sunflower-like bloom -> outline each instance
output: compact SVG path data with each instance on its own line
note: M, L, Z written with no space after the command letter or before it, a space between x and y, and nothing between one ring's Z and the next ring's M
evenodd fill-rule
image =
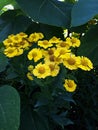
M5 55L10 58L23 54L23 49L18 48L14 47L9 47L5 49L4 52Z
M75 82L73 81L75 80L65 79L65 83L63 85L66 90L66 91L70 92L74 92L75 91L77 86Z
M27 74L27 78L30 80L33 80L32 73L28 72Z
M42 58L42 51L39 49L35 48L33 49L29 52L27 56L29 60L32 60L33 58L34 62L36 62Z
M49 62L46 64L48 65L50 69L51 75L53 77L57 76L60 70L60 66L58 64Z
M33 70L33 75L37 77L38 78L44 78L42 79L46 78L46 77L51 75L51 72L49 66L46 64L38 63L40 64L37 64Z
M80 58L80 65L78 67L85 71L91 71L89 70L93 69L93 65L89 58L83 56L81 57Z
M45 48L43 49L48 49L46 48L50 47L54 45L47 40L42 40L44 41L38 41L38 44L39 46Z
M54 56L57 57L61 57L63 55L67 55L65 54L71 52L71 50L65 48L59 47L61 48L57 48L54 53Z
M44 62L47 63L49 62L59 64L62 62L62 59L58 57L56 57L53 55L46 55L44 59Z
M19 35L11 35L10 34L9 39L11 39L13 43L13 46L17 46L18 43L22 42L22 37Z
M16 36L24 38L27 38L28 36L26 33L22 32L21 32L16 35Z
M78 65L80 64L80 58L75 56L74 54L68 54L64 56L62 56L63 60L63 63L65 67L71 70L75 70L78 69Z
M72 43L71 42L66 40L67 41L62 41L55 45L58 47L66 48L69 49L71 47Z
M45 36L41 33L35 33L37 32L30 34L29 38L28 36L28 41L31 42L36 42L40 39L43 39L44 37Z
M13 41L10 39L8 38L4 40L3 43L6 47L12 46L13 45Z
M61 39L54 36L49 40L49 43L58 43L62 40Z
M24 39L23 38L22 43L21 41L18 45L20 48L27 49L30 45L28 41Z
M51 48L46 49L48 50L42 49L41 48L42 52L42 53L44 57L53 55L56 49L57 48L53 47Z
M67 37L66 40L67 42L71 42L73 44L70 46L75 47L79 47L80 45L80 40L78 38L72 37Z

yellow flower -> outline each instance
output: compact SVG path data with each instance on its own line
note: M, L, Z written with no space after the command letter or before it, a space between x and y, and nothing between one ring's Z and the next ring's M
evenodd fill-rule
M38 40L43 38L45 36L41 33L35 33L37 32L30 34L29 38L28 39L29 42L37 42Z
M27 38L28 36L26 33L22 32L21 32L16 35L16 36L24 38Z
M71 70L75 70L78 69L78 65L80 64L80 58L75 56L74 54L68 54L64 56L63 59L63 63L65 67Z
M42 58L42 51L39 49L35 48L31 50L28 54L29 55L27 55L29 60L32 60L33 58L34 62L36 62Z
M60 38L58 38L54 36L49 40L49 43L59 43L61 41Z
M4 50L4 54L8 57L11 58L17 55L17 48L15 47L9 47Z
M57 48L54 53L55 58L56 57L59 57L66 54L67 53L71 52L72 51L65 48L60 48L62 47L58 48Z
M83 70L88 71L90 71L92 68L93 70L93 65L89 58L85 57L81 56L83 57L80 57L80 61L81 61L79 66L77 66Z
M49 68L50 68L52 78L53 77L57 76L60 70L60 68L57 64L53 63L48 63Z
M27 78L30 80L33 80L32 73L28 72L27 74Z
M71 42L66 40L67 41L62 41L57 44L56 46L59 47L65 48L69 49L71 47L72 43Z
M50 56L48 55L53 55L56 49L57 48L51 47L53 48L48 48L47 50L41 49L42 51L43 56L46 57L47 55Z
M36 33L39 35L39 39L43 39L44 37L43 33Z
M23 49L21 48L17 48L17 55L15 56L18 56L22 54L23 54Z
M75 80L66 79L64 85L64 89L65 87L66 91L70 92L74 92L75 91L77 86L75 82L73 81Z
M21 48L24 48L25 49L29 47L30 46L28 41L24 39L17 45Z
M53 55L46 55L44 59L45 63L51 62L52 63L60 64L61 62L61 58L57 57L56 57Z
M18 35L14 35L10 36L10 38L17 47L17 43L23 42L22 41L22 37Z
M69 36L66 40L67 42L71 42L73 44L70 46L75 47L79 47L80 45L80 40L78 38L72 37L70 38Z
M3 42L3 43L6 47L11 46L13 45L13 41L12 40L8 38L9 39L5 39Z
M37 64L33 70L33 75L37 77L38 78L43 78L43 79L47 77L48 76L50 76L50 69L48 65L46 64L38 63L40 64Z
M44 40L42 41L38 41L38 44L39 46L44 48L45 49L49 47L53 46L52 43L51 44L48 40Z
M28 71L32 72L34 67L33 65L29 65L28 67Z

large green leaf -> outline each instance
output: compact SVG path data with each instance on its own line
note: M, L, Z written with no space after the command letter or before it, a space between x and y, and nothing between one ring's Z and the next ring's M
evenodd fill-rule
M81 39L81 45L78 50L78 55L83 55L88 57L93 61L94 65L98 65L98 25L95 26L88 31Z
M20 99L18 94L16 90L10 86L6 85L1 87L0 88L0 130L18 130L20 119Z
M24 31L26 31L26 30L31 23L31 20L27 17L19 13L21 13L19 10L11 11L12 10L8 11L2 14L0 18L0 41L3 41L8 35L13 33L14 34Z
M71 26L78 26L86 23L91 19L97 14L98 14L98 0L79 0L73 7L71 17L72 17Z
M8 60L5 56L5 54L4 56L1 52L0 55L0 72L1 72L5 70L7 65L8 65Z
M70 24L70 18L71 14L72 4L69 4L65 2L61 2L56 0L29 0L29 2L26 0L16 0L20 6L34 21L43 23L51 25L60 26L68 27Z
M49 130L49 128L48 124L47 119L42 116L41 116L37 113L39 112L33 111L32 107L28 104L26 104L22 106L21 112L21 116L20 129L18 130Z

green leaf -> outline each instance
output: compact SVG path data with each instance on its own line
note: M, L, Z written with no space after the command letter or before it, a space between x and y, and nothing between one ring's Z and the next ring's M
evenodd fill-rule
M18 130L49 130L48 125L47 119L42 116L41 116L35 111L33 111L33 110L29 104L24 104L23 106L22 104L21 118L20 129Z
M7 65L8 65L8 60L5 56L5 54L4 56L1 52L0 55L0 72L1 72L5 70Z
M33 110L33 115L32 113L36 127L37 130L49 130L49 128L47 120L44 116L39 114L38 112L34 111Z
M79 0L73 7L71 17L72 17L71 26L78 26L86 23L91 19L97 14L98 14L98 0Z
M63 127L69 125L73 124L73 122L69 119L65 116L67 116L67 112L64 112L59 115L53 114L52 113L52 118L55 122Z
M20 100L19 96L17 92L13 87L6 85L1 87L0 88L0 130L18 130L20 119Z
M78 55L81 55L89 57L94 64L94 65L98 65L98 25L96 25L88 31L81 39L81 45L78 49Z
M20 6L34 21L39 22L46 24L57 26L65 27L69 27L70 23L71 13L72 5L74 4L69 4L65 2L61 2L56 0L29 0L29 2L26 0L16 0Z
M22 106L21 116L20 120L21 119L20 123L20 127L19 130L38 130L36 128L32 114L32 112L31 108L27 105L28 106Z
M18 14L21 12L18 10L10 11L12 10L8 11L2 14L0 18L0 41L3 41L8 35L13 33L14 34L18 33L23 31L24 33L28 27L31 23L31 21L28 17L21 15L23 14Z

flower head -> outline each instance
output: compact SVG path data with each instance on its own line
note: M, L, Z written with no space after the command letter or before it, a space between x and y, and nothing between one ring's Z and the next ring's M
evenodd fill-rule
M38 40L43 38L45 36L41 33L35 33L37 32L30 34L29 38L28 39L29 42L37 42Z
M27 74L27 78L30 80L33 80L32 73L28 72Z
M71 70L79 69L78 68L79 63L80 65L80 58L75 56L74 54L68 54L64 56L63 59L63 63L65 67Z
M13 45L13 41L10 39L8 38L4 40L3 43L6 47L11 46Z
M43 79L47 77L48 76L50 76L50 69L48 65L46 64L38 63L40 64L37 64L33 70L33 75L37 77L38 78L43 78Z
M67 41L62 41L57 44L56 46L59 47L65 48L69 49L71 47L72 43L70 41L66 40Z
M81 70L90 71L92 68L93 70L93 65L89 58L85 57L81 56L83 57L80 57L80 63L79 68L83 69Z
M10 58L23 54L23 49L18 48L14 47L9 47L5 49L4 50L4 54L8 57Z
M51 75L53 77L57 76L60 70L60 68L58 64L49 62L49 63L46 64L48 65L50 69Z
M22 32L18 33L17 35L15 35L23 38L27 38L28 36L26 33Z
M75 80L65 79L64 87L66 90L66 91L70 92L74 92L75 91L77 86L75 82L73 81Z
M71 42L72 45L70 46L75 47L79 47L80 45L80 40L78 38L72 37L68 37L66 40L67 42Z
M59 43L61 41L60 38L58 38L54 36L49 40L49 43Z
M53 46L52 43L51 44L48 40L44 40L42 41L38 41L38 44L39 46L44 48L45 49L49 47Z
M57 57L61 57L63 55L67 55L65 54L71 52L71 50L65 48L59 47L61 48L57 48L54 53L54 56Z
M33 60L32 59L36 62L42 58L42 51L39 49L35 48L31 50L28 54L29 55L27 55L29 60Z

